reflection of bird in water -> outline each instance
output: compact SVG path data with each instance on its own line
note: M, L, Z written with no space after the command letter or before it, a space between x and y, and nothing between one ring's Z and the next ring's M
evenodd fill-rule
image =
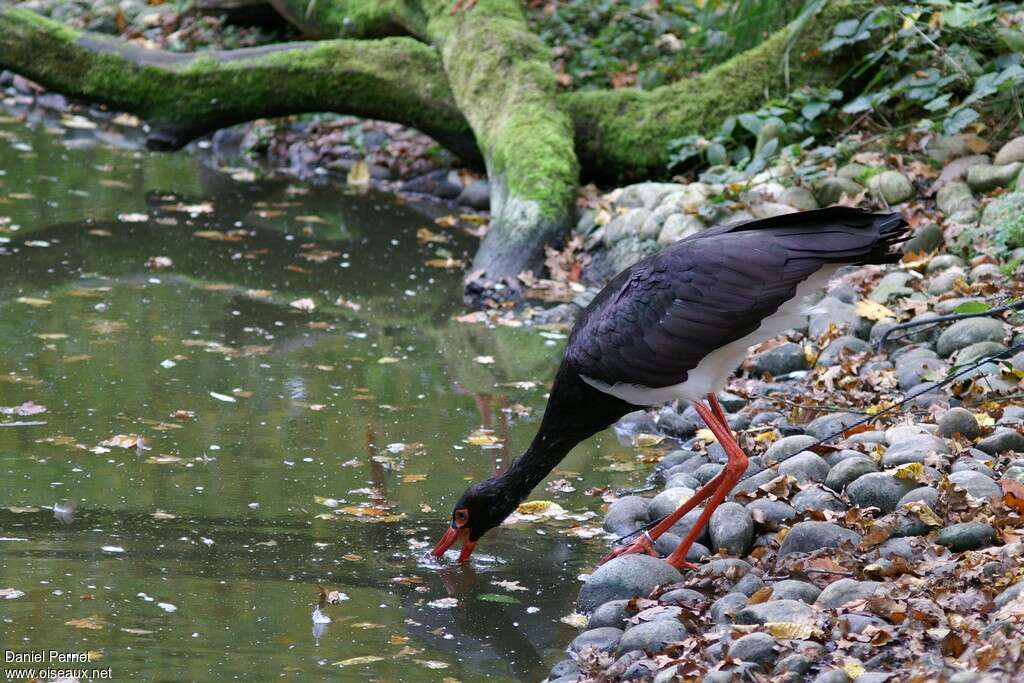
M449 528L433 552L439 557L460 538L463 544L459 559L466 562L482 534L501 523L577 444L612 424L630 411L676 399L689 400L727 453L728 461L722 471L674 512L631 545L619 548L612 556L634 552L654 554L653 542L697 505L708 500L697 522L667 560L678 568L691 565L684 558L713 513L745 471L748 458L736 442L715 393L721 391L750 346L798 325L804 317L803 298L823 287L839 267L847 264L890 263L900 258L893 248L905 238L905 222L899 214L874 214L842 206L713 228L683 240L619 273L593 300L572 329L538 432L527 450L504 474L469 486L455 506Z

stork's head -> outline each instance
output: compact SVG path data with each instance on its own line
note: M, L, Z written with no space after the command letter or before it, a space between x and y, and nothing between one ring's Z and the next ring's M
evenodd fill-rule
M432 554L436 557L440 557L458 540L462 539L462 546L459 558L460 563L466 562L474 550L477 543L484 533L499 525L516 508L516 501L508 496L498 478L492 478L469 486L454 506L450 526L435 547Z

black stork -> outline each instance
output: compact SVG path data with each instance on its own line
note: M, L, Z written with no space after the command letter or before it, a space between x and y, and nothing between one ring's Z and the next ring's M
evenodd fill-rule
M697 505L710 498L696 524L666 560L677 568L694 567L684 559L692 543L746 469L748 458L733 437L717 397L750 346L801 324L806 296L825 286L837 269L845 265L891 263L900 259L896 246L906 238L906 223L899 214L880 214L847 207L833 207L718 227L684 239L626 269L610 281L584 311L571 332L538 432L527 449L503 474L469 486L455 505L449 528L432 552L438 558L461 538L460 562L466 562L483 533L500 524L577 444L639 408L679 399L690 401L728 455L725 468L674 512L630 545L620 547L601 562L626 553L654 554L653 542Z

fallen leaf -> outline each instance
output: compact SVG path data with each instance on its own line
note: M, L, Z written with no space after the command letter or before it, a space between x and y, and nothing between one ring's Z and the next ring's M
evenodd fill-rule
M383 656L364 656L356 657L332 663L332 666L343 667L368 664L384 660Z
M574 612L560 618L560 622L578 629L585 629L589 620L587 616L582 614Z
M879 303L865 299L862 299L855 304L855 313L860 317L876 321L886 318L892 318L894 319L898 317L892 310Z
M364 187L369 185L370 181L370 173L368 165L364 160L360 159L353 166L350 170L347 176L347 182L349 186L356 187Z
M537 501L530 501L520 504L515 510L520 514L524 514L546 516L555 516L565 514L565 509L557 503L550 501L539 500Z
M16 302L38 308L52 305L52 301L43 298L25 297L20 297L16 299Z
M316 303L310 298L303 298L290 302L290 307L303 312L310 313L316 309Z
M110 623L99 616L94 614L88 617L66 621L64 625L72 626L76 628L91 630L101 630Z
M101 446L121 448L127 449L140 447L144 446L143 438L135 434L128 435L117 435L99 443Z

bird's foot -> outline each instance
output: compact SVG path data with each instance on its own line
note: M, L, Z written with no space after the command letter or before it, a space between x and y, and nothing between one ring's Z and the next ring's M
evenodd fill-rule
M657 557L657 554L649 537L645 533L630 544L620 546L614 549L597 564L602 565L620 556L630 554L644 554Z
M685 559L674 561L670 558L666 558L666 561L678 570L680 571L687 570L695 570L700 569L698 565L689 561Z

